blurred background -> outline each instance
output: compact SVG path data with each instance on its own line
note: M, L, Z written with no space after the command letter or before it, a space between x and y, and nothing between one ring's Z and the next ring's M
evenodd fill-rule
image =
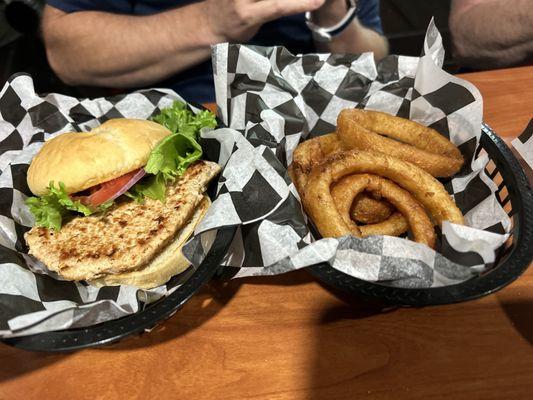
M44 2L39 0L0 0L0 88L10 75L17 72L27 72L33 76L37 93L57 92L80 97L93 97L105 94L105 90L85 87L70 87L63 84L54 74L48 64L43 45L38 32L40 16ZM448 26L448 17L450 5L450 0L381 0L381 16L384 31L389 40L391 54L420 55L425 32L431 17L435 17L436 24L442 34L446 51L445 69L453 73L458 70L451 53L451 44Z

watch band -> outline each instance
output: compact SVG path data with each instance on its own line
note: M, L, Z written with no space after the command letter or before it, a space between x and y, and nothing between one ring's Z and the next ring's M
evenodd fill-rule
M305 15L306 23L308 27L311 31L313 35L314 39L323 42L329 42L334 37L338 35L344 31L350 24L357 15L357 0L347 0L348 11L344 17L336 24L332 26L328 27L321 27L313 23L311 16L311 12L306 12Z

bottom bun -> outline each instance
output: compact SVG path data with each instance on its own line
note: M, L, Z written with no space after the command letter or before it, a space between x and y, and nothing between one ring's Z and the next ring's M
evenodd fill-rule
M190 265L189 261L184 257L181 251L183 246L193 233L195 228L202 219L211 204L209 197L205 196L198 206L190 220L178 233L176 238L168 245L148 264L142 269L135 271L123 273L106 275L88 282L96 286L106 286L129 285L135 286L144 289L150 289L164 284L170 280L170 278L186 270Z

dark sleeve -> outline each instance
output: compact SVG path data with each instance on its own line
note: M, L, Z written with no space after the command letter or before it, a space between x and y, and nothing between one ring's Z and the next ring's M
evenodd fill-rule
M380 5L379 0L358 0L358 17L361 23L366 27L374 30L381 34L383 34L380 15Z
M119 13L130 13L132 9L131 1L127 0L111 0L113 1L105 0L46 0L46 3L51 6L67 13L70 13L78 11L103 11Z

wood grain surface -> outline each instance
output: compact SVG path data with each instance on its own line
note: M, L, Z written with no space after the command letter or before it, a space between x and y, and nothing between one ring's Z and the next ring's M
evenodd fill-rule
M500 292L475 301L454 305L414 309L380 310L354 301L345 302L315 281L303 270L280 276L211 283L172 318L150 333L128 339L108 347L65 354L29 353L0 344L0 399L120 399L124 398L161 399L355 399L532 399L533 394L533 269ZM533 113L533 67L462 75L480 88L485 100L485 119L502 137L511 138L522 132Z

